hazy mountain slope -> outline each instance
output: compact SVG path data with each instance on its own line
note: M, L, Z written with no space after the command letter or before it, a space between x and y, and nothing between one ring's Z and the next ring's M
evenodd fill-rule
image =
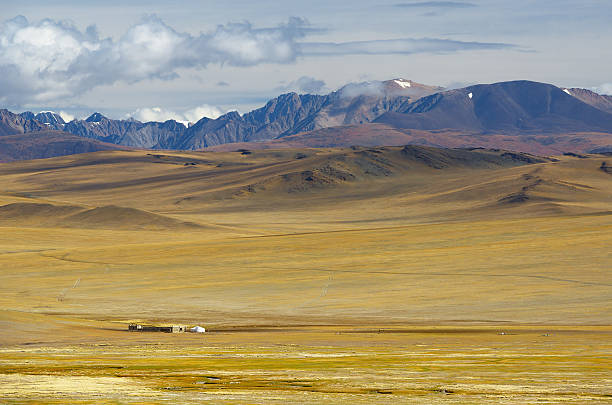
M73 135L65 132L55 131L39 131L22 134L0 136L0 162L19 160L37 159L76 154L99 151L121 149L121 147L116 145L102 142Z
M263 149L348 147L356 145L372 147L381 145L394 146L411 144L449 148L470 148L477 147L503 149L542 155L558 155L566 152L583 153L594 151L594 153L612 150L612 133L515 134L499 133L479 133L456 130L434 130L430 131L398 128L378 123L334 127L283 137L269 141L226 144L214 146L206 149L216 151L256 150Z
M472 86L461 89L438 93L421 99L404 107L396 112L385 113L375 121L400 128L431 130L450 129L473 132L529 133L612 132L612 115L583 102L552 85L527 81L516 81Z
M608 95L601 95L592 91L586 89L578 88L572 88L568 89L563 90L570 93L569 94L594 107L606 112L612 113L612 96Z
M378 146L382 145L391 146L405 145L410 143L429 144L425 142L414 142L415 137L407 131L393 128L382 124L364 124L360 125L338 126L291 135L267 141L220 144L206 149L206 150L217 151L234 151L243 149L250 150L292 148L326 148L360 146Z

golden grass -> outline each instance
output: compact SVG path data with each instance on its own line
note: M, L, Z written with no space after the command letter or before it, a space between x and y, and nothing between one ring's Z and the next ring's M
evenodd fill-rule
M371 322L402 321L498 321L585 324L608 323L610 311L609 247L612 243L612 216L591 216L421 225L374 229L252 237L200 238L198 233L90 232L70 230L8 229L12 245L0 257L2 288L0 307L8 309L49 313L74 313L102 319L170 319L208 323L231 324L235 322L268 323L268 318L285 317L293 323L332 322L359 320Z
M610 355L612 330L608 327L490 327L360 327L318 326L260 330L216 331L205 336L140 334L123 331L96 332L96 337L88 335L79 342L46 345L32 344L0 350L0 397L26 398L30 400L62 397L71 400L119 400L126 403L181 402L212 400L225 403L347 402L366 403L527 403L541 401L559 403L603 403L610 398Z
M205 401L233 403L460 403L605 402L610 400L612 284L610 280L612 235L612 176L598 169L603 157L564 158L559 162L495 169L435 169L413 166L382 177L357 176L353 181L295 192L276 175L321 165L308 159L294 160L295 151L270 151L251 154L172 153L156 159L143 152L101 153L0 166L0 204L43 203L91 208L116 205L198 224L203 228L130 228L130 218L105 230L95 224L74 222L68 227L37 227L36 207L28 206L28 222L20 223L19 216L0 219L0 386L2 402L60 403L71 402L143 403ZM203 325L213 331L202 336L127 333L127 323L134 321ZM505 204L503 198L524 190L527 202ZM311 158L324 160L339 152L328 149ZM250 184L267 184L253 193L243 191ZM201 161L197 168L183 166L184 159Z

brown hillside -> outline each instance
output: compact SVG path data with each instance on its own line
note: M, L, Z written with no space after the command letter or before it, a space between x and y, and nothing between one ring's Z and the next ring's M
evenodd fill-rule
M59 131L42 131L38 132L31 132L23 134L0 136L0 162L6 162L18 160L25 160L46 158L99 151L108 150L119 150L124 148L116 145L105 143Z
M542 155L554 155L568 152L585 153L597 148L608 146L612 144L612 134L606 133L557 133L518 135L509 135L501 133L492 133L484 134L458 131L454 130L436 130L432 131L394 128L386 124L373 123L354 126L343 126L318 130L285 137L269 141L242 143L232 143L206 148L215 151L234 151L240 149L314 148L335 147L349 147L354 145L367 146L377 146L384 145L391 146L411 144L431 146L443 148L470 148L474 147L504 149Z

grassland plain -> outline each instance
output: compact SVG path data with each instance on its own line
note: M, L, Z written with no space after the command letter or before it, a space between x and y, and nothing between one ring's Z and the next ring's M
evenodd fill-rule
M598 155L549 159L484 151L445 152L431 148L341 149L188 153L106 152L0 165L0 399L8 403L142 403L208 401L227 403L533 403L608 403L612 401L612 280L612 176L605 169L611 157ZM127 324L133 321L207 326L206 335L128 333Z

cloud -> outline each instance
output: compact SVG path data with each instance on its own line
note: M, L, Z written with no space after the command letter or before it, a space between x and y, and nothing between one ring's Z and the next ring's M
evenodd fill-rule
M327 90L325 81L317 79L313 77L307 76L302 76L296 80L289 83L285 85L279 87L275 90L282 91L297 91L301 93L318 94L326 91Z
M0 25L0 87L2 91L0 102L18 104L62 99L83 93L97 86L123 81L129 83L150 79L170 80L178 76L177 70L183 68L204 68L210 64L241 66L251 66L264 63L290 63L296 60L298 53L297 40L305 36L308 31L306 20L291 17L288 22L273 28L255 28L248 22L219 25L215 30L195 36L177 31L155 16L149 16L130 28L117 40L99 37L95 26L90 26L84 32L67 22L46 19L32 24L24 16L19 16Z
M342 97L351 98L356 97L361 95L372 96L379 96L384 94L384 86L383 82L379 81L366 81L368 82L354 83L350 83L341 88L339 91Z
M446 53L473 50L489 50L515 48L513 44L499 43L470 42L442 39L425 38L419 39L404 38L403 39L360 41L336 43L314 42L301 44L301 51L304 55L317 56L344 55L372 55L395 54L438 53Z
M177 113L163 109L160 107L153 107L149 108L140 108L132 113L127 115L127 117L131 117L139 121L145 122L149 122L153 121L162 122L173 119L179 121L183 121L179 115Z
M271 28L255 28L248 22L219 25L214 30L196 35L177 31L155 16L147 16L131 27L118 39L100 37L95 26L80 30L71 23L47 19L33 24L21 15L0 25L0 104L8 106L36 105L67 101L96 87L121 82L130 84L149 79L170 80L177 78L181 69L203 69L212 64L245 67L268 63L282 64L293 63L301 56L376 55L387 54L442 53L479 49L501 49L514 47L509 44L455 41L450 39L398 39L334 43L330 42L304 42L305 36L322 31L310 27L307 21L296 17L290 18L287 22ZM324 83L313 78L304 77L294 84L300 91L315 92L323 88Z
M395 7L406 8L440 8L447 9L470 8L477 7L475 4L466 2L444 1L423 1L425 2L402 3L396 4Z
M64 121L65 122L67 123L75 119L75 116L64 111L60 111L59 114Z
M127 116L143 122L152 122L150 121L163 122L169 120L175 120L183 123L186 125L191 122L196 122L205 117L215 119L224 113L217 107L205 104L189 110L179 113L161 108L162 107L140 108Z
M223 111L217 107L205 104L188 110L182 114L189 122L196 122L204 117L215 119L222 115Z
M592 90L600 94L607 95L612 95L612 83L605 83L597 87L592 88Z
M479 83L475 82L457 81L453 81L449 83L445 86L446 91L447 90L451 90L460 89L474 85L478 84Z

